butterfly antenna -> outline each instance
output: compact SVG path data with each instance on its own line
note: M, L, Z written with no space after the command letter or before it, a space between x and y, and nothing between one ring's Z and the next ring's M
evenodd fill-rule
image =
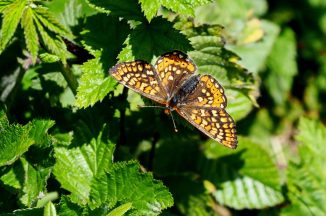
M141 105L137 105L138 108L161 108L166 109L166 107L164 106L151 106Z
M172 112L172 110L170 110L170 113L172 120L175 132L178 132L178 130L175 123Z

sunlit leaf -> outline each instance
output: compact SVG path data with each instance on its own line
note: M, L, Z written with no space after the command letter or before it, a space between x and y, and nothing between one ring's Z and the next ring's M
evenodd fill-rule
M94 137L90 142L90 144L85 144L80 147L73 148L57 147L55 149L55 153L56 163L53 170L54 174L59 182L60 182L62 187L71 192L71 197L73 201L82 204L86 204L89 198L89 194L91 186L91 182L94 177L102 173L109 168L112 163L112 157L114 145L107 141L102 141L102 133L95 139Z
M277 205L283 202L284 200L281 190L280 177L276 166L268 154L257 144L245 138L239 137L239 146L236 151L224 148L215 142L211 141L206 143L206 154L209 160L204 160L204 162L201 166L203 174L203 178L206 178L214 184L217 188L213 195L218 202L224 205L237 209L258 209ZM269 175L269 179L265 177Z
M126 163L122 162L113 164L113 167L106 173L99 176L93 180L91 190L91 202L92 206L97 207L103 204L114 206L118 203L127 203L131 202L133 207L130 211L130 215L145 215L143 214L157 215L164 209L173 205L173 199L170 193L164 185L160 181L154 180L152 175L148 173L142 173L139 171L140 167L138 163L134 162L130 162Z

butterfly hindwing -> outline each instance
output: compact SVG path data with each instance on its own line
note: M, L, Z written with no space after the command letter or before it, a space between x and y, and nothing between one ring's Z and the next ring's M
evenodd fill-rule
M186 119L193 125L205 134L210 137L222 144L228 147L233 149L237 147L237 140L235 124L232 118L224 109L214 108L204 108L194 107L192 108L188 107L181 109L177 109L177 112Z
M217 80L210 75L202 75L199 79L197 86L194 91L187 95L183 100L184 101L180 101L180 104L179 108L186 107L197 107L216 108L220 108L224 109L227 105L227 100L225 96L223 87L219 84Z

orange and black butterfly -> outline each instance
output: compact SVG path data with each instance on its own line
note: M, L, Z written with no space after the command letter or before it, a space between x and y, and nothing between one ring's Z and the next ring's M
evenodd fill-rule
M187 55L179 51L174 51L164 54L159 57L154 66L144 61L140 60L129 62L120 63L111 68L109 72L116 80L127 87L156 102L162 104L170 111L176 111L189 122L205 134L224 145L230 148L237 148L237 140L235 124L231 116L225 110L227 103L223 88L216 79L209 75L203 75L195 74L197 67Z

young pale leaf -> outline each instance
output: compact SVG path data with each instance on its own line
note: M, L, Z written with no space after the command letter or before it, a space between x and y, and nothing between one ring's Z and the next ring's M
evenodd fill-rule
M276 104L281 105L287 100L289 92L292 86L294 76L297 74L298 70L296 60L296 49L297 43L295 39L295 33L289 28L284 30L279 36L276 40L273 47L267 60L267 65L270 70L264 83ZM277 88L275 88L275 83L279 84Z
M114 209L109 213L108 212L107 216L123 216L126 212L132 208L132 203L130 202L128 203L126 203L119 206Z
M204 160L204 163L200 167L203 173L203 177L214 183L217 189L213 194L215 198L219 203L238 209L259 209L277 205L284 201L281 191L281 187L279 175L277 168L268 154L257 144L245 138L239 137L239 148L235 151L220 147L216 142L210 141L206 144L206 148L205 153L210 160Z
M55 216L57 215L55 206L54 205L52 202L49 202L45 205L44 210L44 216Z
M118 17L122 17L128 20L133 20L142 21L146 20L141 11L140 4L139 6L138 1L132 0L122 0L118 1L114 0L108 0L104 1L100 0L87 0L90 6L102 12L109 13L113 15Z
M21 23L24 30L24 33L26 45L28 50L31 54L33 63L35 64L39 49L39 40L33 19L33 11L31 7L27 7L24 12L22 17L22 21Z
M143 23L137 26L131 33L129 42L132 47L132 52L136 59L140 59L145 60L150 62L154 55L159 56L165 52L173 50L181 50L185 51L190 49L191 47L187 38L173 27L173 23L166 20L161 17L156 17L149 24Z
M173 200L172 196L166 187L160 181L154 180L152 175L148 173L141 173L139 164L133 161L129 162L114 163L110 170L106 173L96 177L92 182L90 204L91 202L91 207L98 207L102 205L108 205L113 207L122 203L132 203L132 208L128 215L158 215L162 210L172 206L173 204Z
M57 179L61 184L62 187L71 192L71 197L74 202L81 204L86 204L89 198L89 193L90 189L91 181L95 176L101 174L111 166L114 148L114 145L108 141L104 142L102 139L102 133L95 139L94 137L90 142L90 144L85 144L80 147L75 148L55 147L55 155L56 161L53 172Z
M80 108L85 108L93 105L97 102L103 100L107 93L113 90L116 82L112 77L105 77L105 73L103 70L102 64L99 57L94 58L84 63L81 68L83 73L79 81L79 87L78 85L76 100L75 105Z
M31 128L30 123L24 126L18 125L10 125L4 112L0 110L0 166L8 165L11 164L27 151L30 146L35 142L29 135Z
M18 0L11 3L12 4L7 4L3 9L2 11L3 15L2 24L0 32L0 54L5 49L8 43L13 36L15 32L20 20L24 10L24 8L27 2L27 0Z

